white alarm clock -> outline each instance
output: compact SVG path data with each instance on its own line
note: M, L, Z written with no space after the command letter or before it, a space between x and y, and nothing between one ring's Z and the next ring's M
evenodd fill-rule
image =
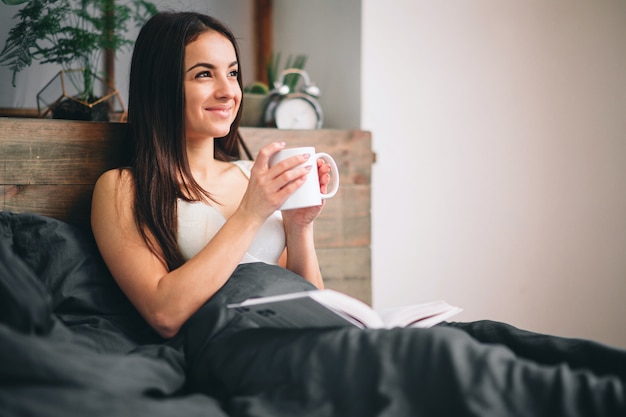
M323 121L323 115L321 107L317 99L320 93L319 88L311 83L308 75L305 71L298 69L288 69L283 71L279 80L274 83L274 88L271 92L264 113L264 121L266 126L271 127L276 127L280 129L318 129L322 127ZM284 77L289 74L298 74L304 81L304 85L300 91L296 92L291 92L289 86L284 84Z

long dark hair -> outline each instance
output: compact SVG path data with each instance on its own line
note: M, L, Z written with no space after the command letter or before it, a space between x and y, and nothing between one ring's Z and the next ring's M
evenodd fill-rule
M172 271L185 261L177 245L177 199L198 200L212 197L193 178L188 164L185 141L185 98L183 84L185 47L206 31L217 31L226 37L233 45L239 62L239 50L235 37L225 25L210 16L192 12L162 12L149 19L142 28L135 43L131 64L129 88L128 119L130 140L134 143L134 157L131 163L135 187L134 212L137 225L147 244L167 265ZM238 130L241 113L241 106L227 136L215 140L215 158L226 161L239 159ZM242 87L241 71L238 72L238 84Z

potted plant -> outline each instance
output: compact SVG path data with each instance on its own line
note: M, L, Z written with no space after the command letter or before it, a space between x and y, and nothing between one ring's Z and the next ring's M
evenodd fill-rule
M71 118L86 119L85 114L105 106L104 120L108 120L108 99L118 92L112 87L103 82L105 91L99 93L95 88L98 81L103 81L98 70L102 54L106 50L116 51L133 46L133 41L126 37L130 23L140 25L148 18L157 12L156 6L147 0L128 0L123 4L115 4L115 0L1 0L8 5L24 5L14 17L18 21L10 32L0 56L0 65L8 66L13 72L12 82L15 87L16 74L36 61L43 63L55 63L61 65L62 71L46 86L56 82L60 83L63 94L54 100L47 100L38 96L38 105L42 99L53 113L64 113L59 118ZM74 117L68 113L68 107L79 107L79 114ZM100 115L94 118L102 121L104 116Z
M298 69L304 69L307 59L306 55L288 56L283 69L281 69L281 53L273 54L266 64L266 74L268 81L267 83L257 80L248 85L244 89L244 104L241 122L241 126L261 126L263 115L269 94L274 87L274 85L284 70L293 68ZM288 86L293 92L299 80L297 75L289 74L284 77L283 84Z

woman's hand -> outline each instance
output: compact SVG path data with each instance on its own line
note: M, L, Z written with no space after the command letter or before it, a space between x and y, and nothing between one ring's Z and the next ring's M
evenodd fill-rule
M290 210L286 210L282 212L285 223L297 227L306 227L314 221L320 214L325 204L326 200L322 199L322 204L318 206L308 207ZM318 159L317 162L318 175L320 184L320 190L323 194L327 192L327 187L330 181L330 165L325 163L322 159Z
M251 169L251 175L249 183L239 208L249 213L253 213L263 222L274 212L279 209L286 199L306 181L306 177L311 167L300 166L307 160L308 155L299 155L288 158L269 168L269 160L272 155L285 147L285 142L275 142L263 147L259 152L255 162Z

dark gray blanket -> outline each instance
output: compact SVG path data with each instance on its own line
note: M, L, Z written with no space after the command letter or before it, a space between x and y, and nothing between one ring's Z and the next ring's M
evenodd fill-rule
M215 400L205 395L190 393L186 388L186 365L182 351L172 342L166 343L149 328L118 288L101 259L92 238L66 224L49 218L26 214L17 215L3 212L0 216L0 413L3 417L22 416L80 417L91 416L213 416L222 417L227 415Z
M350 328L319 330L263 330L224 308L225 304L256 296L298 291L312 288L305 280L283 269L263 264L241 265L226 285L187 322L180 335L169 341L162 340L146 325L110 277L91 238L63 223L37 215L0 213L0 415L7 416L287 416L626 416L624 389L626 353L592 342L539 335L494 322L450 323L431 329L362 330Z
M221 306L256 295L273 295L288 287L290 292L306 289L309 284L281 267L250 265L238 269L228 282L184 327L191 386L220 400L231 416L424 416L494 416L626 416L626 352L589 341L555 337L528 332L498 322L448 323L429 329L364 330L350 327L322 330L287 330L263 329Z

